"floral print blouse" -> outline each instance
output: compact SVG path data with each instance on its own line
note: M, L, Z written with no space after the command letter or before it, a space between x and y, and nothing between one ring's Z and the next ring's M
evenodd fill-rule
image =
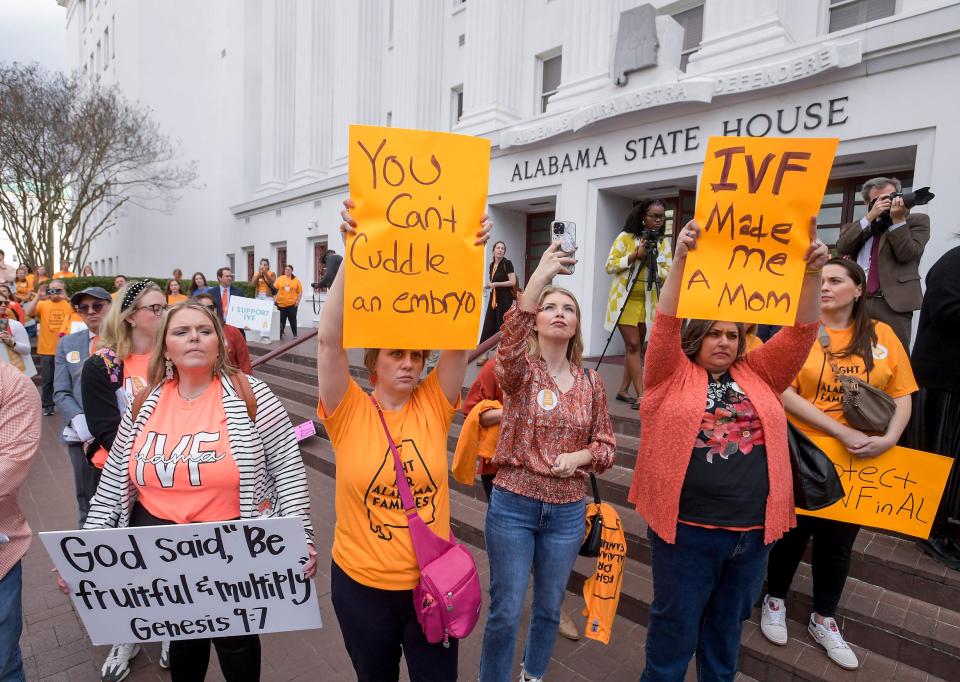
M534 333L535 313L522 311L515 305L505 314L496 361L495 372L504 395L500 436L493 460L500 467L494 484L517 494L555 504L575 502L584 499L583 473L567 478L553 476L551 467L557 456L563 453L589 449L593 463L584 469L600 474L611 467L614 461L616 444L608 411L604 386L600 377L577 366L571 366L575 385L562 394L548 371L544 359L531 359L527 354L527 339Z

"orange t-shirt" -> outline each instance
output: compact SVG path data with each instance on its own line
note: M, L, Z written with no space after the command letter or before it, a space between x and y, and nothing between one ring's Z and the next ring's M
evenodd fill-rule
M163 385L157 406L136 437L129 461L130 478L137 490L139 501L148 512L157 517L180 523L232 520L240 517L240 474L232 455L219 381L214 380L202 395L190 401L181 398L177 390L178 382L170 381Z
M55 355L58 342L62 332L69 332L71 316L75 313L68 300L53 301L47 300L41 300L36 303L34 316L40 323L38 334L37 354L50 356Z
M328 416L321 403L317 410L334 447L336 466L336 520L332 555L338 566L357 582L378 589L409 590L419 582L419 569L396 483L394 461L378 415L368 395L351 378L347 391L337 409ZM450 528L447 445L448 431L460 404L451 405L443 393L434 371L414 391L403 410L396 412L384 411L385 418L408 475L408 482L420 516L430 529L440 537L449 538Z
M167 304L171 306L184 301L188 300L189 297L183 294L171 294L167 296Z
M74 278L78 276L70 271L60 271L54 274L54 279L59 279Z
M834 358L834 363L843 373L853 375L882 390L893 398L906 396L918 390L908 356L897 336L889 326L881 322L876 322L877 341L872 350L874 365L868 375L860 356ZM818 339L814 344L808 357L792 384L797 393L827 415L843 424L848 425L843 416L843 389L824 353ZM828 329L831 351L837 352L847 348L854 330L852 326L841 330ZM807 435L822 437L826 435L791 414L790 420Z
M262 276L257 280L256 291L256 295L265 294L270 295L270 287L268 283L268 277L270 281L275 281L276 277L275 273L271 271L267 271L266 277Z

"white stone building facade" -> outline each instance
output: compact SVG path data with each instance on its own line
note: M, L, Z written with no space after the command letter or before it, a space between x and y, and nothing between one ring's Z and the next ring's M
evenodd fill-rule
M858 184L876 175L897 175L907 187L930 186L938 197L926 207L933 229L920 274L951 246L960 221L949 207L960 186L954 163L960 151L960 1L943 0L676 0L267 0L58 0L67 7L68 54L73 66L149 105L163 129L182 142L185 159L197 159L203 188L186 191L172 215L132 209L94 248L92 259L98 273L167 275L173 267L208 273L227 263L244 279L259 258L290 262L304 282L315 281L318 257L327 246L343 253L337 230L341 200L347 195L347 127L351 123L443 130L486 136L493 142L488 207L522 281L540 256L553 218L577 222L580 265L566 283L582 300L587 354L598 354L607 338L602 326L609 280L602 265L631 205L649 195L666 201L673 226L692 217L700 167L710 135L791 135L841 138L820 216L822 236L832 244L840 224L863 215ZM646 3L645 26L655 25L657 46L653 65L627 72L613 67L650 56L652 36L630 26ZM311 323L310 304L300 306L301 324Z

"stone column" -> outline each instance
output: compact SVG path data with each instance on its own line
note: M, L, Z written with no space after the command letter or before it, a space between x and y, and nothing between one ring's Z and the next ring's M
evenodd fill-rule
M593 0L586 2L579 0L565 0L561 71L561 81L558 91L548 102L547 112L561 111L579 103L583 95L606 87L609 83L610 58L614 27L612 13L611 0ZM621 0L616 6L624 4Z
M447 127L441 125L442 99L442 45L444 12L448 10L447 3L431 0L403 0L395 3L393 54L392 112L394 126L436 130Z
M523 3L515 0L470 0L466 7L466 65L464 83L464 112L456 131L477 135L496 130L520 119L522 115L521 97L525 90L520 82L523 65Z
M294 116L295 124L294 171L293 182L308 182L322 177L329 162L331 103L329 95L332 88L332 42L334 30L334 8L331 0L296 0L296 91Z
M292 172L294 151L295 66L296 48L296 0L277 0L264 6L262 30L262 71L264 100L262 106L261 131L261 166L259 195L280 190Z
M793 41L784 26L784 14L787 10L786 4L777 0L711 0L704 5L703 34L700 50L691 55L686 70L688 75L703 73L746 62L760 56L769 55L790 45Z

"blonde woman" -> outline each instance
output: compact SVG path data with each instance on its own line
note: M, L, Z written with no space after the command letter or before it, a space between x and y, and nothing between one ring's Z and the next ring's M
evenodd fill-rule
M83 529L112 528L193 523L292 515L303 521L309 553L303 571L308 578L314 576L316 565L305 470L291 423L282 405L266 384L228 365L223 332L215 312L192 300L174 306L160 324L157 341L150 358L148 384L152 387L134 420L128 408L120 424ZM215 648L224 678L229 682L260 680L261 649L258 635L171 641L168 662L173 680L203 680L208 669L211 642ZM178 442L194 433L218 434L219 440L209 448L229 455L203 465L202 485L191 482L189 471L177 469L171 484L162 482L158 467L146 462L137 478L130 478L131 458L138 458L149 432L166 435L156 442L168 444L162 458L169 461ZM133 657L139 645L118 645L114 649L131 647ZM252 415L247 402L250 398L257 404ZM264 492L255 497L252 491Z
M666 217L664 204L659 199L645 199L635 206L626 218L623 229L612 245L605 267L607 273L613 276L610 289L604 327L610 333L616 326L625 342L625 361L623 377L616 400L636 404L629 392L632 384L638 398L641 394L642 380L643 346L646 337L648 324L652 324L661 286L668 274L672 257L670 242L663 230ZM656 248L656 273L650 274L648 261Z

